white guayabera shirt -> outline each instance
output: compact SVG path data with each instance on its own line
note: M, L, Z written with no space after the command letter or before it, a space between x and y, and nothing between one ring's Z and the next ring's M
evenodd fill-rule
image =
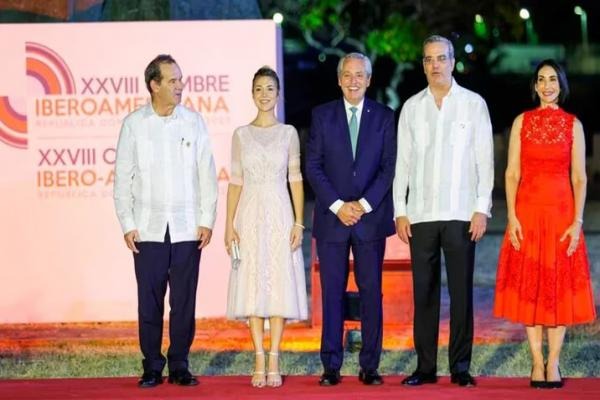
M444 97L441 108L438 109L431 91L427 88L408 99L401 111L398 126L398 150L393 192L395 211L395 217L407 216L411 223L455 220L470 221L474 212L479 212L490 216L492 202L491 198L494 178L493 165L493 142L491 122L486 104L481 96L460 86L453 80L449 93ZM409 192L407 202L406 197L407 187Z
M192 241L197 239L197 227L202 226L212 229L215 221L217 196L217 183L215 166L207 130L201 115L180 105L176 107L170 116L162 117L155 113L150 103L128 115L123 122L118 143L115 170L114 199L117 215L124 234L137 228L141 241L163 242L168 224L171 242Z

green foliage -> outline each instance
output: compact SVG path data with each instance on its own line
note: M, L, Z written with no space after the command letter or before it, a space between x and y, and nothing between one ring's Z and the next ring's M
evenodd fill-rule
M419 65L422 42L428 36L434 33L446 36L455 42L456 59L463 67L459 73L484 72L489 52L498 42L505 40L510 41L522 33L522 21L518 21L518 10L520 6L518 0L491 1L471 0L392 0L380 1L358 0L259 0L264 15L271 15L276 11L285 14L284 32L285 38L300 37L309 46L317 50L319 59L328 56L340 57L347 52L356 51L366 54L371 60L379 76L389 76L388 80L379 79L371 84L370 92L373 97L395 110L402 104L398 88L406 71ZM474 26L473 19L476 13L483 17L486 26ZM473 45L476 51L467 55L462 49L467 42Z
M105 14L104 19L112 21L139 21L148 20L169 20L170 0L105 0Z
M437 33L448 37L455 41L456 48L460 49L460 43L468 41L478 50L467 58L459 50L458 59L468 64L485 61L490 48L498 41L513 40L523 34L522 29L523 24L518 18L518 0L508 0L500 2L483 2L479 0L429 0L425 2L418 0L391 0L383 2L358 0L261 0L265 16L276 10L286 14L286 24L298 29L294 33L300 32L308 45L326 54L342 54L349 51L364 51L375 63L379 57L388 58L401 65L398 74L420 60L422 40L431 33ZM399 75L394 75L389 83L393 86L399 81ZM478 23L473 22L476 13L482 15L482 22ZM289 28L285 35L290 36Z
M322 28L325 24L324 11L315 7L314 9L311 9L300 17L299 24L300 22L300 27L304 30L316 30Z
M0 12L0 23L40 23L55 22L59 22L57 19L46 15L14 10L10 10L2 9Z
M474 22L474 26L473 29L476 36L481 39L487 39L489 38L489 34L486 23L484 21L480 22Z
M334 26L340 24L342 15L338 14L342 11L344 1L338 0L326 0L316 1L304 0L300 2L302 12L299 19L299 26L304 30L309 30L313 31L321 29L329 25Z
M0 353L0 378L33 378L137 376L141 374L141 356L137 353L108 352L104 354L100 351L83 354L57 351L51 353L25 354ZM471 372L475 375L494 376L518 376L525 377L529 375L531 366L529 350L526 342L495 345L480 345L474 347ZM567 337L561 356L561 368L564 375L573 377L600 376L600 341L589 336L582 336L580 331L577 335ZM250 352L212 352L201 351L190 354L191 370L200 375L248 375L252 369L254 355ZM281 358L281 368L284 373L290 375L319 375L322 369L318 352L283 352ZM416 367L416 357L414 351L383 351L379 372L386 375L410 374ZM342 375L356 375L359 368L358 361L358 353L345 353ZM438 354L438 374L449 375L447 347L440 347Z
M305 38L314 46L318 43L311 39L316 39L321 43L328 43L324 46L334 46L338 44L340 39L347 37L350 27L351 16L349 13L346 2L339 0L317 0L319 1L304 0L300 4L299 12L300 16L297 21L294 21L304 33Z
M407 17L389 7L376 2L359 2L336 0L304 0L300 6L301 12L297 22L305 37L311 45L316 46L322 50L328 46L342 46L347 50L367 51L373 60L381 56L389 57L397 62L410 62L419 59L421 42L426 30L423 24L411 17Z
M424 26L413 20L409 19L398 13L392 13L386 19L384 26L381 28L372 30L366 34L366 46L369 51L382 56L388 56L398 63L409 62L418 59L421 53L421 47L420 43L425 34L425 30Z

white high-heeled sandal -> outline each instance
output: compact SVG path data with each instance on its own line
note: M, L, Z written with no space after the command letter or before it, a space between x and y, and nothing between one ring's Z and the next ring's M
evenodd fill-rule
M261 371L253 371L251 381L252 386L254 387L261 388L266 386L265 366L263 366L263 370ZM261 354L264 358L264 353L265 352L261 351L259 352L255 352L255 356L261 356Z
M274 387L280 387L282 384L282 377L280 372L279 363L279 353L277 352L269 352L269 358L272 356L277 358L277 371L269 371L267 374L267 380L266 382L267 386Z

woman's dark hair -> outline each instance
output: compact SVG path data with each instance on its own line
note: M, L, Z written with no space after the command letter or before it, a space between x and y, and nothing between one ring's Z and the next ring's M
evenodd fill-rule
M277 74L274 70L267 66L262 66L264 67L259 68L255 74L254 75L252 82L252 87L254 87L254 84L257 79L261 77L269 77L273 79L275 81L278 93L280 90L280 83L279 78Z
M537 66L533 75L531 79L530 85L532 98L534 102L539 102L539 98L536 92L535 88L537 81L539 72L543 67L548 66L554 69L557 75L560 91L558 99L558 103L561 104L565 101L569 94L569 87L564 68L559 65L555 60L551 59L547 59L540 62Z

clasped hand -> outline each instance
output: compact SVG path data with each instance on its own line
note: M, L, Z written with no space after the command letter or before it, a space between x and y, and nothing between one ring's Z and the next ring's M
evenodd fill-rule
M352 226L359 222L365 211L362 206L357 200L352 202L345 202L339 210L338 209L337 215L338 219L346 226Z

